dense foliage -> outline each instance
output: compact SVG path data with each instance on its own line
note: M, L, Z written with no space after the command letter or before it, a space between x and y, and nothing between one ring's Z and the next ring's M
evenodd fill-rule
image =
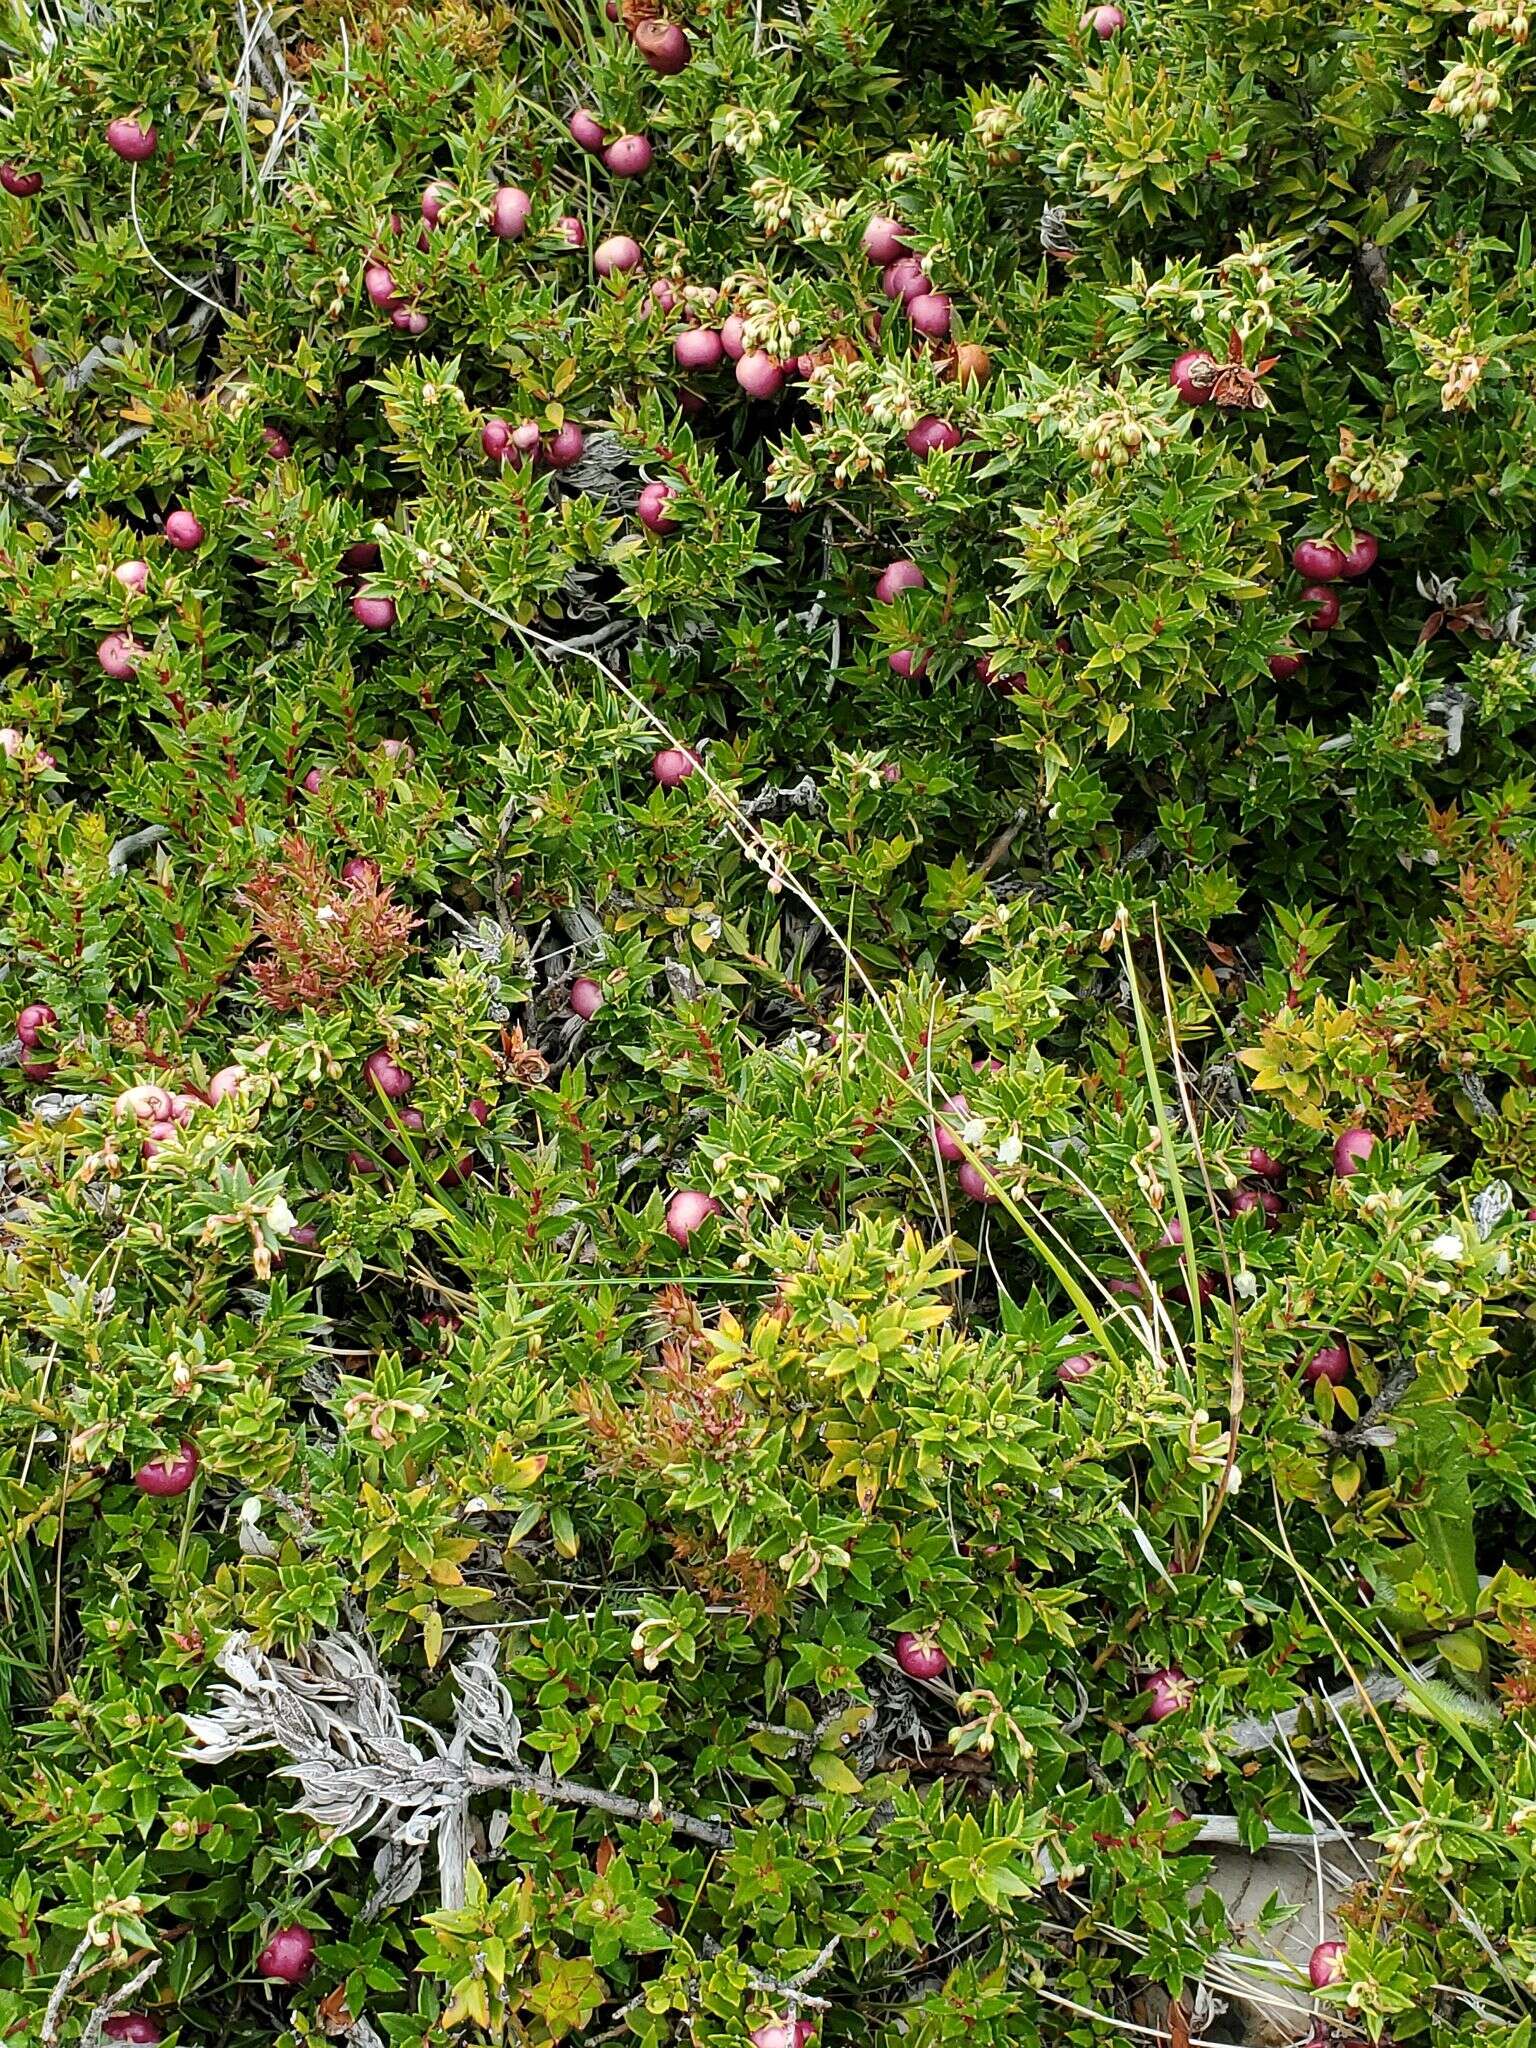
M1125 0L681 0L533 4L10 0L0 130L0 992L17 1032L1 1075L0 2032L7 2040L371 2040L944 2046L1244 2038L1231 1959L1266 1942L1207 1889L1213 1841L1322 1831L1347 1871L1335 1954L1271 1976L1273 2038L1526 2042L1536 2001L1536 1372L1529 1317L1536 1266L1536 574L1521 548L1536 527L1536 56L1521 0ZM344 1717L377 1690L395 1750L218 1750L222 1663ZM401 1786L436 1751L470 1803L408 1812ZM378 1672L326 1681L342 1637Z

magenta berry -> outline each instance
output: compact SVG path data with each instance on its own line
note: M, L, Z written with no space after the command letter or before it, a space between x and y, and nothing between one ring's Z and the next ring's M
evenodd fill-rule
M957 1170L957 1182L962 1192L971 1200L985 1206L991 1206L1000 1199L998 1192L979 1167L967 1160Z
M429 227L435 227L440 221L444 197L449 195L450 188L435 182L424 187L420 202L420 212L423 222Z
M1347 579L1355 579L1368 574L1379 558L1380 549L1377 539L1369 533L1361 532L1356 534L1351 547L1344 555L1340 574Z
M907 302L907 315L912 327L929 338L942 339L949 335L952 321L952 304L947 295L939 292L925 292L916 295Z
M1250 1148L1247 1155L1248 1170L1254 1174L1269 1180L1277 1180L1283 1178L1284 1168L1263 1148L1255 1146Z
M585 452L585 438L581 429L573 422L565 422L544 442L542 450L543 459L552 469L563 470L571 467L581 460Z
M500 239L519 239L523 235L532 211L532 201L527 192L515 185L502 185L495 193L490 212L490 224L494 235Z
M554 231L564 240L567 245L578 250L584 248L586 243L586 228L581 218L574 215L561 215L554 221Z
M1194 1685L1178 1667L1168 1667L1152 1673L1142 1682L1141 1690L1149 1696L1148 1721L1158 1722L1189 1705L1194 1696Z
M324 777L324 772L320 767L316 766L307 771L301 782L302 788L311 795L319 795Z
M144 650L127 634L115 633L107 636L99 643L97 650L98 663L103 672L111 678L120 680L132 677L137 660Z
M888 664L892 672L903 679L920 679L927 673L928 659L927 651L902 648L894 651L888 657Z
M164 2039L163 2028L150 2014L139 2012L114 2015L105 2022L102 2031L107 2039L134 2044L134 2048L150 2048Z
M1346 1942L1338 1940L1329 1940L1317 1944L1311 1952L1308 1965L1309 1980L1313 1988L1320 1990L1340 1981L1344 1978Z
M199 1457L195 1445L184 1441L176 1453L144 1464L133 1474L133 1483L140 1492L153 1497L174 1497L185 1493L192 1485L199 1467ZM162 1131L169 1135L169 1129L160 1122L150 1126L151 1137Z
M483 452L490 460L501 461L505 459L512 445L512 430L504 420L492 417L483 424L480 435L480 441Z
M636 504L636 514L643 526L655 534L664 535L677 531L677 521L670 517L666 508L676 494L670 486L661 481L653 481L643 486Z
M110 122L106 129L106 139L109 147L123 160L135 163L146 160L155 153L158 138L153 125L143 125L132 118L120 117Z
M774 2019L763 2023L750 2032L749 2040L753 2048L805 2048L813 2039L815 2032L815 2022L807 2019L796 2020Z
M644 175L651 167L653 159L652 145L646 136L637 134L620 136L603 151L603 161L608 170L616 177L627 179Z
M579 147L591 154L601 154L606 146L606 134L601 124L589 110L577 109L570 117L567 123L568 132Z
M675 335L673 347L674 355L679 366L685 370L707 371L718 367L723 360L724 352L722 337L718 331L707 328L683 328Z
M348 886L358 890L379 885L381 871L377 863L367 856L352 856L341 867L341 879Z
M638 242L628 235L611 235L600 242L594 252L593 267L597 274L604 277L633 270L642 262L642 251Z
M887 565L877 580L874 590L876 602L891 603L905 590L925 587L925 579L917 564L906 558L898 558Z
M951 1126L955 1124L962 1125L969 1120L971 1111L964 1095L957 1093L946 1098L939 1106L939 1113L932 1125L933 1146L940 1158L950 1163L957 1163L964 1159L964 1152Z
M147 561L135 558L119 563L114 567L113 575L124 589L135 594L143 594L147 586L149 575L149 565Z
M416 308L401 306L394 309L390 316L391 325L397 330L415 336L420 336L426 332L430 324L428 316Z
M920 459L936 451L948 451L960 445L963 436L952 424L933 415L926 415L915 423L905 436L907 448Z
M908 254L886 266L882 273L881 288L886 297L906 302L931 291L930 281L919 259Z
M15 1034L25 1048L34 1050L57 1023L56 1013L49 1004L39 1002L26 1004L18 1013L15 1024Z
M974 662L974 672L978 680L1003 695L1022 693L1027 686L1028 678L1025 672L1001 673L992 658L984 654Z
M1300 592L1300 603L1311 607L1311 614L1304 622L1308 630L1315 632L1327 631L1337 624L1340 614L1340 602L1337 594L1327 584L1310 584Z
M304 1982L313 1970L316 1947L315 1937L310 1930L298 1925L288 1925L277 1930L257 1957L255 1966L258 1974L272 1980L294 1985Z
M1308 539L1297 544L1292 555L1292 565L1298 575L1311 584L1327 583L1337 579L1344 573L1346 558L1344 552L1330 542Z
M652 306L665 314L675 310L678 302L678 296L671 280L664 277L654 280L650 287L648 296Z
M365 292L371 303L381 310L391 310L397 308L400 302L392 272L387 265L380 263L371 263L364 269L363 278Z
M784 386L784 373L781 365L762 349L749 350L736 362L734 375L738 386L751 398L762 401L770 400L778 396Z
M647 64L656 72L665 76L676 75L686 68L691 56L691 47L685 31L677 24L656 19L646 19L637 24L633 37L634 44Z
M699 763L697 755L690 750L667 748L659 751L652 759L652 777L661 787L669 789L677 787L697 770Z
M1169 381L1178 391L1184 402L1190 405L1201 405L1209 402L1217 369L1215 359L1205 350L1195 349L1183 352L1170 366Z
M910 252L905 238L908 230L895 219L877 214L871 217L863 231L862 245L866 255L871 262L883 267L895 263Z
M932 1680L941 1676L948 1668L948 1657L931 1637L903 1631L895 1637L894 1654L899 1667L907 1676L922 1680Z
M721 1206L715 1198L701 1191L686 1189L675 1192L666 1204L665 1227L667 1232L680 1247L686 1248L692 1234L710 1217L720 1213Z
M355 618L366 630L381 631L390 629L396 622L397 610L394 600L388 597L359 591L353 598L351 608Z
M1302 1378L1308 1386L1324 1380L1336 1385L1343 1381L1351 1368L1348 1347L1341 1342L1320 1347L1303 1369Z
M1268 656L1267 664L1270 674L1278 681L1288 681L1300 672L1304 665L1303 657L1293 653L1283 652Z
M392 1102L402 1100L414 1086L415 1076L399 1065L386 1048L379 1048L369 1055L364 1064L365 1076L379 1092Z
M262 427L262 436L266 451L273 461L282 461L288 459L292 453L291 443L286 435L280 428L267 424Z
M1235 1216L1262 1209L1268 1228L1276 1227L1280 1218L1285 1212L1283 1203L1275 1192L1268 1188L1241 1188L1234 1193L1230 1202L1230 1213Z
M1101 5L1090 10L1084 17L1084 22L1100 40L1108 41L1124 26L1126 18L1121 9L1114 5Z
M1091 1376L1096 1369L1095 1362L1091 1357L1080 1354L1074 1354L1060 1361L1057 1371L1058 1380L1063 1384L1074 1384L1082 1382Z
M604 1004L604 993L600 985L593 978L582 976L573 981L569 994L569 1007L578 1018L589 1022Z
M1342 1132L1335 1141L1332 1157L1335 1175L1341 1178L1351 1177L1372 1156L1376 1141L1370 1132L1360 1127L1351 1127Z
M13 162L0 163L0 187L16 198L30 198L42 189L43 182L42 174L37 172L22 172Z
M205 530L200 521L189 511L177 508L168 514L164 523L165 538L170 546L176 550L190 552L200 547L206 537Z

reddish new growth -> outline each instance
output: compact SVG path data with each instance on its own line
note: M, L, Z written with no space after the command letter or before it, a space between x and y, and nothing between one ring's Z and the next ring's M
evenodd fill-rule
M668 1336L660 1346L660 1364L633 1408L621 1408L606 1391L584 1385L575 1402L600 1446L600 1455L609 1469L633 1474L666 1472L697 1456L723 1464L756 1426L734 1393L722 1387L710 1366L695 1356L686 1336Z
M286 1013L305 1007L323 1011L336 1007L346 987L382 981L403 961L416 920L407 908L393 901L392 887L366 875L346 883L329 873L312 847L295 835L284 842L282 860L262 866L242 893L241 901L254 912L257 932L268 948L250 969L264 997L275 1010Z

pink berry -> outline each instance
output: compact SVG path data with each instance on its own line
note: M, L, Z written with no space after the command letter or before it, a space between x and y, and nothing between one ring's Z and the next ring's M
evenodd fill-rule
M931 1638L904 1631L896 1636L894 1646L895 1658L901 1670L910 1677L922 1680L932 1680L941 1676L948 1668L948 1656Z
M414 1085L415 1076L398 1064L386 1048L379 1048L369 1055L364 1064L365 1075L375 1088L390 1101L402 1100Z
M483 452L489 458L496 461L504 460L512 444L512 431L504 420L494 417L487 420L481 428L480 441Z
M926 292L915 295L907 303L907 315L910 323L917 331L931 338L940 339L947 337L951 328L952 304L947 295L937 292Z
M619 137L603 151L604 164L614 176L626 179L644 175L650 169L653 159L652 145L645 135L632 134Z
M116 2014L104 2023L103 2032L107 2039L135 2044L135 2048L150 2048L164 2039L162 2026L150 2015L145 2013Z
M153 125L143 125L131 118L121 117L110 122L106 129L106 139L110 148L123 160L135 163L146 160L155 153L158 138Z
M1126 17L1119 7L1114 5L1102 5L1092 9L1084 18L1085 22L1101 40L1108 41L1124 26Z
M606 136L603 127L589 110L579 108L570 117L567 124L568 132L579 147L591 154L601 154L606 145Z
M372 541L361 541L351 545L344 550L340 558L340 565L344 571L359 574L378 567L381 560L381 549L379 543Z
M312 795L318 795L321 789L324 777L324 772L319 766L311 768L302 779L301 787L308 793Z
M887 565L875 583L874 594L877 603L891 603L904 590L925 587L925 579L917 564L906 558L898 558Z
M675 788L694 773L699 765L698 757L690 750L667 748L660 751L653 757L652 772L654 780L663 788Z
M965 1095L957 1093L946 1098L939 1106L939 1116L935 1118L932 1127L933 1145L940 1158L949 1163L956 1163L964 1159L965 1154L950 1125L958 1123L962 1125L969 1120L971 1114Z
M636 26L633 37L634 44L647 64L657 73L667 76L677 75L687 66L691 55L691 47L685 31L676 24L654 19L645 19Z
M930 280L919 259L908 254L886 266L882 273L881 288L886 297L906 302L931 292Z
M46 1081L56 1073L59 1062L51 1061L34 1061L30 1062L23 1060L20 1064L20 1070L24 1078L31 1081Z
M664 277L654 280L649 289L649 299L652 306L665 314L675 310L678 302L678 295L671 280Z
M927 651L902 648L894 651L888 657L888 664L892 672L903 679L920 679L927 673L928 659Z
M1333 1147L1333 1165L1336 1176L1343 1178L1352 1176L1372 1156L1376 1141L1370 1132L1360 1127L1350 1127L1340 1134Z
M1302 1379L1308 1386L1324 1379L1337 1386L1347 1375L1350 1368L1350 1356L1347 1346L1339 1342L1321 1347L1303 1368Z
M164 523L165 537L170 546L179 551L192 551L200 547L206 536L203 525L189 510L177 509L168 514Z
M593 257L593 267L597 274L604 277L633 270L642 262L642 251L639 244L630 236L621 234L608 237L598 244Z
M390 629L396 622L397 612L394 600L388 597L359 592L353 598L351 608L356 619L366 630L381 631Z
M906 445L915 456L924 457L936 451L947 451L959 446L963 436L953 425L933 415L925 415L906 434Z
M1285 1212L1284 1205L1277 1194L1269 1188L1241 1188L1234 1193L1230 1202L1230 1213L1235 1216L1252 1212L1257 1209L1262 1210L1269 1228L1276 1227L1280 1218Z
M876 214L871 217L863 232L862 243L866 255L871 262L884 267L896 262L909 253L905 237L908 231L904 226L893 218Z
M738 386L752 398L763 401L776 398L783 389L784 373L781 365L762 349L750 350L736 361L734 374Z
M1380 551L1377 539L1369 533L1361 532L1355 535L1351 548L1345 553L1340 574L1347 579L1354 579L1368 574L1378 560Z
M525 419L517 424L511 431L511 458L514 462L521 463L539 453L542 437L537 421Z
M439 224L444 196L450 196L450 188L433 181L424 188L420 202L420 216L429 228Z
M514 185L503 185L498 188L494 196L490 213L490 224L494 235L500 239L519 239L525 231L532 209L532 200L526 191Z
M149 576L149 565L147 561L135 558L121 562L114 567L113 575L123 588L135 594L142 594L146 589Z
M428 330L430 323L428 316L416 308L402 306L395 309L390 316L392 326L397 330L415 336L420 336Z
M397 308L400 302L392 272L386 264L376 262L366 266L363 275L365 293L372 304L381 310L391 310Z
M1340 602L1337 594L1326 584L1310 584L1300 592L1300 602L1311 607L1311 615L1304 622L1308 630L1318 632L1330 630L1337 622L1340 615Z
M580 216L568 215L558 216L554 223L554 230L571 248L582 249L586 245L586 227Z
M979 680L989 687L1005 695L1022 693L1027 688L1028 678L1026 671L1007 674L999 673L996 665L991 657L982 654L974 663L974 672Z
M139 1491L152 1497L173 1497L185 1493L193 1483L199 1467L199 1457L195 1445L184 1441L176 1454L147 1462L134 1473L133 1482Z
M815 2035L815 2022L810 2020L771 2020L760 2025L750 2033L749 2040L753 2048L805 2048Z
M468 1112L475 1122L483 1126L488 1122L491 1114L490 1106L481 1098L477 1096L471 1098L467 1106Z
M585 439L582 430L573 422L565 422L543 444L543 459L552 469L561 470L568 469L581 460L585 452Z
M1150 1674L1143 1682L1140 1690L1149 1695L1150 1702L1146 1719L1157 1723L1190 1704L1194 1696L1194 1684L1176 1667L1168 1667Z
M725 356L734 362L739 362L746 353L745 324L740 315L731 314L724 322L721 332L722 345Z
M24 1006L17 1015L15 1026L15 1034L25 1048L34 1050L57 1022L56 1013L49 1004L34 1001Z
M996 1190L976 1165L966 1160L958 1169L957 1182L963 1193L970 1199L984 1206L994 1205L1000 1198Z
M1064 1384L1075 1384L1087 1379L1096 1369L1094 1360L1086 1355L1074 1354L1062 1360L1057 1369L1058 1380Z
M1169 380L1187 404L1200 405L1209 402L1217 366L1214 358L1206 350L1194 349L1182 353L1170 366Z
M1251 1147L1248 1152L1247 1159L1249 1171L1265 1179L1276 1180L1283 1178L1284 1167L1261 1147Z
M288 459L292 452L290 441L286 435L280 428L267 424L261 430L266 451L273 461L282 461Z
M1346 1943L1338 1939L1318 1943L1311 1952L1308 1965L1309 1979L1313 1989L1322 1989L1342 1980L1346 1969L1345 1961Z
M715 1198L697 1190L686 1189L675 1192L666 1203L665 1226L667 1232L680 1247L686 1248L692 1234L709 1217L720 1213L721 1206Z
M97 650L98 663L104 673L115 679L127 679L133 675L138 657L144 650L137 645L129 635L116 633L106 636L99 644Z
M179 1126L185 1127L200 1108L206 1105L200 1096L183 1092L172 1094L171 1102L172 1110L172 1121Z
M340 872L342 881L349 887L360 890L378 885L381 871L377 863L367 856L351 856L343 865Z
M298 1925L289 1925L277 1930L256 1959L256 1971L262 1976L292 1985L304 1982L313 1970L316 1947L315 1937L309 1929Z
M713 370L719 366L724 356L723 340L719 332L709 328L683 328L676 334L673 346L675 359L683 370Z
M130 1116L139 1121L150 1123L167 1122L171 1116L171 1097L165 1090L154 1084L140 1084L121 1091L113 1101L114 1115L119 1118Z
M1268 669L1273 678L1280 681L1288 681L1301 671L1304 665L1303 656L1286 652L1272 655L1267 660Z
M1166 1226L1158 1240L1158 1249L1181 1248L1185 1241L1185 1235L1181 1219L1174 1218Z
M1308 539L1297 544L1292 555L1292 565L1298 575L1311 584L1329 583L1343 575L1346 558L1343 551L1330 542Z
M208 1085L208 1099L211 1104L216 1105L237 1094L243 1086L247 1078L246 1070L238 1064L230 1064L216 1071Z
M569 993L569 1008L579 1018L589 1022L604 1004L604 993L600 985L589 977L578 977L573 983Z
M669 516L666 508L676 494L670 486L660 481L654 481L645 485L639 495L636 506L637 517L648 530L659 535L669 534L676 531L678 522Z
M13 196L19 198L30 198L42 189L43 181L42 173L21 171L11 162L0 163L0 187Z
M358 1176L369 1177L379 1174L382 1170L381 1165L372 1156L357 1149L349 1149L346 1155L346 1162L350 1171Z

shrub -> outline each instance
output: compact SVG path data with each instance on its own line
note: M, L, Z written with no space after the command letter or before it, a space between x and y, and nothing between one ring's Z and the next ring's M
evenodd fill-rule
M1241 2035L1258 2023L1457 2044L1529 2032L1536 1608L1529 1303L1536 1266L1532 592L1532 46L1519 8L911 5L909 0L408 6L311 0L281 15L165 0L153 8L12 10L0 159L0 541L7 662L0 686L0 967L17 1024L3 1089L4 1745L0 2029L16 2039L266 2040L939 2044ZM1228 1911L1221 1858L1320 1834L1346 1869L1342 1897L1255 1999L1232 1976L1286 1916Z

